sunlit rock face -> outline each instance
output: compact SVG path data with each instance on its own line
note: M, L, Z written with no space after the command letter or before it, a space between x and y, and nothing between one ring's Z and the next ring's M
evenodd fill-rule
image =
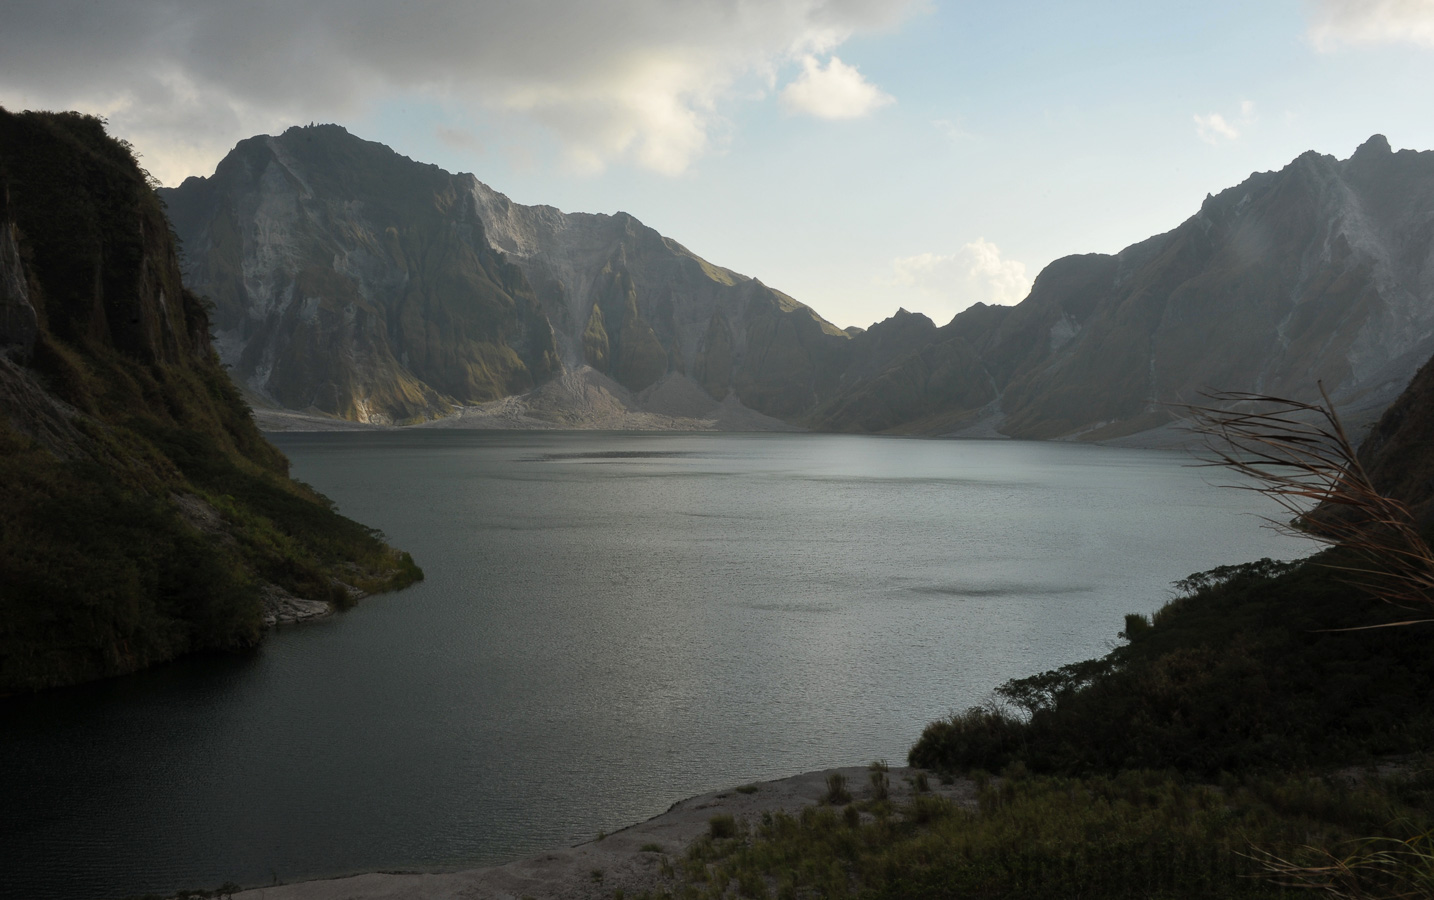
M261 403L363 421L404 422L443 416L457 403L487 400L526 390L552 376L559 367L553 333L522 273L490 249L466 179L403 158L380 145L358 140L336 125L291 129L279 137L256 137L240 143L207 179L194 178L163 194L183 243L187 284L213 301L217 345L233 376Z
M981 420L1002 434L1026 438L1117 438L1159 426L1172 418L1170 403L1198 402L1204 390L1249 391L1316 400L1320 381L1355 424L1366 424L1391 402L1434 349L1434 152L1391 151L1386 139L1376 135L1346 161L1307 152L1279 172L1261 173L1206 200L1198 213L1172 231L1136 244L1115 255L1076 256L1055 261L1039 275L1027 300L1012 308L973 307L942 328L932 344L846 390L810 418L817 428L948 431Z
M469 175L455 175L407 159L334 126L316 126L243 141L208 179L191 179L164 194L184 247L187 282L215 303L216 340L233 374L259 403L359 420L404 422L444 416L456 405L472 405L531 390L560 374L589 366L637 395L671 374L691 379L716 401L734 395L756 411L790 420L835 392L849 336L800 303L751 279L712 265L627 215L571 214L513 203Z

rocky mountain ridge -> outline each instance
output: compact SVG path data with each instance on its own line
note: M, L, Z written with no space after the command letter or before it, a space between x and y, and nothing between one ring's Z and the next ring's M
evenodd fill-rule
M627 215L588 215L515 204L469 175L453 175L412 161L334 126L316 126L242 141L208 179L193 178L163 193L186 249L186 282L214 301L217 345L235 377L258 403L364 421L410 422L450 416L455 409L525 392L560 374L589 367L636 395L669 375L693 380L718 402L734 391L745 405L770 416L794 417L829 393L830 356L848 337L803 305L750 279L712 265Z
M774 420L819 430L1106 440L1148 433L1172 422L1172 404L1196 400L1203 389L1262 391L1312 400L1322 380L1343 412L1365 425L1390 403L1434 348L1434 153L1393 152L1384 138L1374 136L1345 161L1311 152L1213 196L1180 226L1115 253L1066 257L1044 268L1026 299L1014 307L973 306L942 327L905 310L865 330L837 328L791 297L705 260L626 214L597 215L518 205L470 175L449 175L327 125L242 141L212 176L164 193L185 246L187 282L215 301L218 344L236 379L262 404L372 422L410 422L449 417L458 409L519 397L528 421L572 426L610 420L561 407L560 394L646 416L652 395L704 398L682 406L670 421L713 425L715 404L740 405L744 428ZM586 387L522 399L564 373Z
M1171 404L1194 401L1207 389L1261 392L1315 400L1322 380L1343 412L1365 425L1393 400L1434 348L1434 153L1392 152L1385 138L1376 135L1346 161L1307 152L1281 171L1263 173L1206 200L1199 212L1175 229L1110 255L1095 254L1059 259L1041 272L1028 299L1011 308L974 307L958 315L933 342L847 392L812 418L814 426L839 430L868 430L874 416L887 428L929 430L984 417L1012 437L1109 439L1146 431L1172 421ZM963 362L990 377L984 389L975 373L948 385L939 366Z

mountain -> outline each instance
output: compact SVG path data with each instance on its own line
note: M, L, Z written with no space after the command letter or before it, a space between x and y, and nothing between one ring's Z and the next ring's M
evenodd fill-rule
M726 401L768 416L792 420L836 391L849 336L802 304L745 276L710 264L626 214L587 215L517 204L468 175L454 175L409 159L330 124L244 140L219 164L214 175L162 191L185 249L185 283L214 302L216 338L221 357L257 404L373 422L416 422L528 391L564 373L584 373L581 386L641 406L655 395L685 397L688 410L701 414Z
M1422 367L1399 398L1382 414L1359 447L1359 459L1374 486L1380 493L1398 500L1407 506L1424 529L1434 526L1434 359Z
M844 391L807 418L818 429L942 431L981 420L1009 437L1109 439L1142 432L1172 420L1169 404L1197 401L1202 390L1249 391L1315 400L1321 380L1350 421L1366 425L1396 396L1434 349L1434 152L1392 151L1384 137L1375 135L1345 161L1308 152L1280 171L1255 174L1238 186L1207 198L1199 211L1175 229L1110 255L1095 254L1058 259L1040 273L1028 298L1013 308L974 307L958 315L928 344Z
M1316 400L1321 380L1349 421L1368 426L1434 351L1434 153L1395 152L1377 135L1344 161L1311 152L1213 196L1179 227L1116 253L1065 257L1044 268L1026 299L1014 307L973 306L942 327L905 310L867 329L838 329L792 297L706 261L627 214L595 215L517 204L469 175L452 175L327 125L242 141L209 177L163 192L184 243L186 283L213 301L220 355L256 404L370 422L414 422L445 417L459 425L760 428L793 425L824 431L986 435L1024 438L1157 441L1176 404L1198 400L1202 390L1253 391Z
M212 349L205 304L182 285L176 246L162 205L127 145L106 136L101 120L72 113L11 113L0 109L0 492L0 694L67 684L135 670L191 651L249 646L258 641L266 623L347 605L363 593L400 587L422 576L410 558L382 543L372 530L337 515L328 500L287 477L287 461L260 433Z

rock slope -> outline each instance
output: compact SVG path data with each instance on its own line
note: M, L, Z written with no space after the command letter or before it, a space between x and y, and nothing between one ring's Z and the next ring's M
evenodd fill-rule
M627 215L587 215L515 204L469 175L455 175L411 160L333 126L316 126L244 140L220 163L214 176L162 192L185 248L185 282L214 301L217 345L235 377L259 404L379 423L420 421L449 415L454 409L524 393L559 375L588 367L637 395L671 374L692 381L718 402L733 394L747 407L772 417L793 418L833 393L847 335L798 302L753 280L708 263Z
M813 427L843 431L900 430L939 432L986 419L1004 435L1025 438L1115 438L1159 426L1173 418L1168 404L1197 401L1202 390L1250 391L1314 400L1321 380L1346 416L1365 426L1400 392L1434 348L1434 152L1392 151L1384 137L1374 136L1345 161L1308 152L1280 171L1261 173L1206 200L1199 212L1173 230L1109 255L1093 254L1059 259L1040 273L1027 300L1012 308L974 307L958 315L924 346L850 388L808 418Z
M1434 153L1396 152L1375 135L1346 160L1307 152L1278 172L1259 173L1208 200L1181 226L1115 253L1066 257L1044 268L1025 301L1013 307L973 306L942 327L905 310L866 329L837 329L803 304L758 281L711 264L627 214L595 215L517 204L474 178L422 165L330 125L245 140L206 178L163 192L185 245L187 282L213 300L220 353L257 404L366 422L417 422L517 396L538 421L561 425L592 419L580 409L558 409L546 385L560 377L619 386L605 395L639 423L655 387L679 380L719 403L816 430L1106 440L1147 432L1172 422L1171 404L1195 401L1204 389L1264 392L1314 400L1321 380L1356 426L1372 422L1434 350ZM768 420L736 415L749 428ZM470 422L501 423L484 412Z

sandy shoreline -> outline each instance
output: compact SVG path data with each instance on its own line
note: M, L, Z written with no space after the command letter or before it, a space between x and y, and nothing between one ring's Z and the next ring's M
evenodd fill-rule
M827 792L826 777L835 771L844 775L856 800L866 799L869 772L865 766L821 770L781 779L706 793L677 802L665 813L597 840L497 866L442 873L374 873L250 889L234 895L237 900L480 900L605 900L621 889L628 896L675 886L662 875L663 860L676 862L692 842L708 831L710 817L723 814L755 822L766 812L798 813L802 808L820 804ZM975 806L975 785L965 778L943 786L934 776L929 780L932 792L967 806ZM912 792L910 781L917 769L892 767L889 776L891 798L899 804L908 800Z

